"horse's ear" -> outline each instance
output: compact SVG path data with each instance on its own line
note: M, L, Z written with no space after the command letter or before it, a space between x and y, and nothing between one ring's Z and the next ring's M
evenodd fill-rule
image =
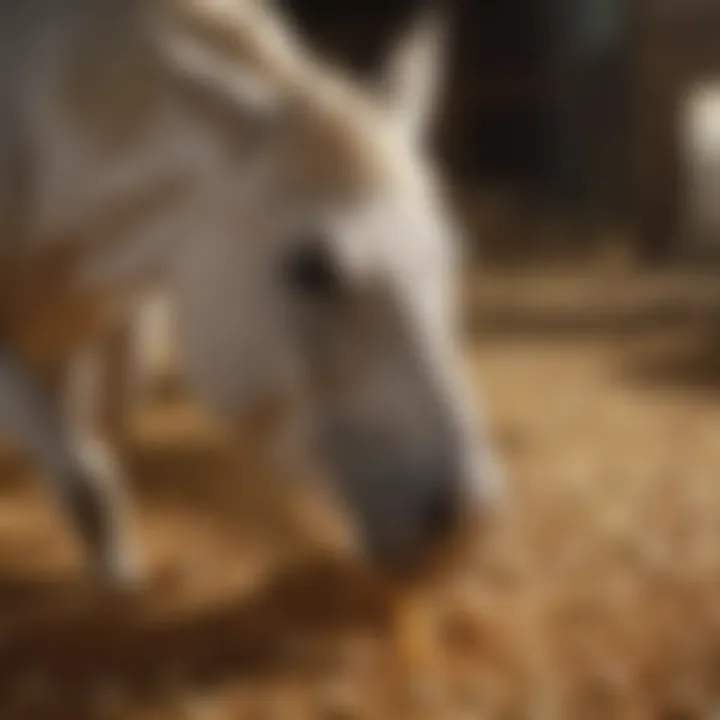
M252 118L273 117L281 103L280 91L259 71L243 64L201 38L194 36L183 29L168 27L160 30L157 35L157 47L164 60L164 65L175 81L192 97L203 97L206 106L225 111L232 115Z
M430 8L423 11L392 50L383 70L381 81L382 100L401 130L413 140L420 140L433 121L445 68L445 60L448 28L447 19L441 11L435 8Z

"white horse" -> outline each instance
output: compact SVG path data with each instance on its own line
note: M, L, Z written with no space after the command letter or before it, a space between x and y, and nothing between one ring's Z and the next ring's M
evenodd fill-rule
M421 150L439 73L436 25L422 23L394 53L381 88L364 89L314 58L276 13L251 0L9 0L0 11L0 323L0 427L29 452L61 498L87 544L93 566L111 581L123 582L134 574L116 471L112 412L98 423L97 391L87 362L74 374L86 387L73 386L73 416L66 418L53 388L65 385L68 358L93 358L103 347L113 378L125 360L108 341L148 293L167 294L176 313L179 351L190 387L201 403L240 430L252 410L272 402L287 421L301 423L317 469L329 474L357 524L370 557L379 567L401 571L419 566L489 502L497 487L481 432L470 418L470 400L461 375L455 313L457 242L433 172Z

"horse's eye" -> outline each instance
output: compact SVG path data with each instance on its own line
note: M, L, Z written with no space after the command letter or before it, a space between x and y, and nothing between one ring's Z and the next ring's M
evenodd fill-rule
M324 299L337 296L340 292L340 279L335 260L327 249L325 244L318 239L312 239L301 246L285 261L284 272L284 280L293 291L312 299Z

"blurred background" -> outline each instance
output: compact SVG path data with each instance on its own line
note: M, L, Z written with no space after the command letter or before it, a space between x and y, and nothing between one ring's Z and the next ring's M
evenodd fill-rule
M459 185L470 216L487 213L495 231L482 238L486 254L495 257L528 256L528 251L586 254L612 235L623 234L631 251L648 262L713 251L712 202L701 199L712 183L711 158L717 139L718 85L713 83L720 59L717 48L720 7L711 0L677 2L658 0L451 0L442 4L453 24L452 49L437 144L454 181ZM335 3L330 0L284 0L319 50L343 64L371 74L388 47L421 4L410 0ZM554 223L554 236L541 232Z
M96 603L77 590L77 553L47 499L18 461L3 460L0 512L0 718L199 718L511 720L714 720L720 716L720 264L720 91L720 2L716 0L455 0L444 3L452 24L451 54L434 145L481 266L467 267L467 365L507 473L511 502L502 523L452 587L443 588L446 620L436 674L409 710L389 652L387 619L370 583L334 561L292 561L290 570L267 574L279 547L288 545L248 498L253 491L227 481L235 471L221 442L197 429L191 414L159 399L140 412L134 435L132 464L140 540L160 580L130 608ZM316 50L340 65L372 78L387 50L420 6L415 0L282 0Z

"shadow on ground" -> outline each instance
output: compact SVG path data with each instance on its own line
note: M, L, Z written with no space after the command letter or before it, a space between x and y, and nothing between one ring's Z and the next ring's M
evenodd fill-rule
M631 309L589 309L568 307L560 308L480 309L469 318L467 329L469 333L486 341L500 341L515 337L546 340L584 340L633 337L639 334L685 328L689 325L708 324L720 324L720 307L698 309L669 301L654 306Z
M467 285L468 331L486 338L499 340L517 335L530 339L597 339L683 327L690 323L717 321L720 317L720 275L717 271L652 273L630 270L618 274L598 268L554 269L526 271L473 275Z
M631 381L648 386L674 388L679 390L715 394L720 392L720 320L689 334L680 334L673 340L667 338L661 347L647 348L640 352L627 363L625 373Z
M467 322L469 336L483 347L501 346L508 341L551 343L616 343L608 346L628 381L642 385L712 392L720 388L720 277L712 274L637 275L615 278L595 274L557 275L536 273L527 277L489 278L487 283L479 282L470 305Z
M173 593L175 577L153 577L148 588L134 597L110 598L83 584L79 567L34 566L32 552L45 553L46 541L20 540L22 563L12 556L12 544L3 550L0 572L0 716L3 720L106 718L116 700L148 706L167 704L174 688L212 688L230 679L235 683L323 674L333 665L332 650L338 639L356 630L382 636L386 622L386 599L379 584L353 563L313 553L312 558L261 576L252 586L218 593L210 587L201 589L202 600L178 600ZM282 531L269 513L277 495L271 490L263 496L263 481L247 482L248 469L231 449L205 438L182 439L169 434L160 440L132 442L128 455L133 497L152 525L179 518L198 535L183 538L177 529L169 530L178 558L190 550L195 539L216 540L242 564L249 551L241 538L270 526L275 534ZM50 497L46 498L29 467L14 453L0 453L2 493L41 533L53 511ZM59 523L49 536L66 543L72 531ZM6 530L12 542L14 529Z
M21 578L0 577L0 613L6 628L0 636L0 717L74 718L100 717L113 692L145 703L163 699L171 688L213 686L226 680L276 678L287 672L300 677L326 671L334 659L322 655L323 642L354 628L380 632L386 619L384 598L377 585L356 569L329 561L318 561L286 571L249 596L175 615L153 614L144 609L142 599L112 602L78 593L60 583L32 583ZM14 622L4 608L8 599L22 597L37 609L22 622Z

